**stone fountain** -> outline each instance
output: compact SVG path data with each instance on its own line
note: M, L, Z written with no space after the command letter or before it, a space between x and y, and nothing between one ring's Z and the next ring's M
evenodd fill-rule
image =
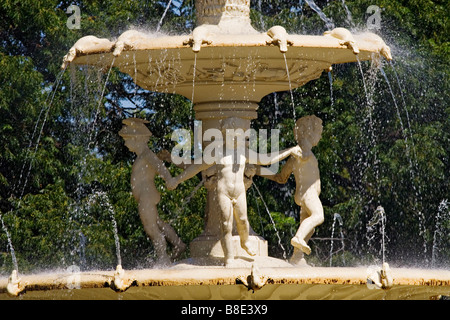
M16 273L11 281L0 282L0 289L16 295L25 290L30 298L114 298L117 290L130 298L221 299L256 298L300 299L315 297L368 299L386 298L385 290L372 290L368 283L378 288L390 289L388 295L392 298L409 298L428 297L448 294L450 273L446 271L391 269L387 263L378 269L356 268L317 268L307 266L303 258L311 249L307 244L308 237L296 236L291 242L296 248L290 261L270 257L266 240L254 232L246 219L246 192L255 174L283 183L291 173L306 183L297 183L296 203L316 219L310 223L309 230L323 222L323 211L319 200L320 184L317 162L310 149L319 141L322 130L321 120L312 115L296 123L295 136L299 145L267 156L263 162L257 153L250 162L244 134L251 129L251 120L256 119L258 104L263 97L273 92L291 90L317 78L337 64L378 59L392 60L389 48L380 37L372 33L354 34L343 28L337 28L318 36L288 34L282 26L274 26L266 32L258 32L250 24L250 0L196 0L197 26L190 35L164 36L131 30L124 33L115 41L88 36L77 41L64 58L63 69L70 64L87 65L106 70L115 67L132 77L138 86L151 91L180 94L192 101L196 120L201 121L201 138L218 131L224 134L227 129L242 133L224 144L226 149L234 152L244 150L242 161L229 162L226 156L188 164L180 177L171 177L161 160L146 145L151 134L141 119L126 119L120 134L129 150L137 154L132 177L132 191L139 204L139 212L145 228L155 245L162 267L148 270L125 270L119 265L115 272L103 271L76 274L78 290L66 290L69 276L71 283L75 274L23 276L21 280ZM204 178L207 195L204 232L190 243L190 257L171 266L165 256L165 241L161 235L161 224L155 208L160 196L152 186L155 174L160 174L169 189L200 172ZM264 171L264 167L290 157L279 174ZM170 240L181 251L184 245L174 234ZM209 145L207 141L203 146L204 153Z

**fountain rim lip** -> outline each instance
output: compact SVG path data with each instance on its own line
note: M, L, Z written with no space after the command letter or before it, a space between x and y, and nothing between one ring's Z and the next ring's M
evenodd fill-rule
M212 48L249 48L266 48L279 49L275 46L266 42L272 38L265 33L258 34L218 34L213 36L211 44L203 45L201 50L196 55L201 55L203 49ZM132 42L133 48L125 48L119 56L125 53L143 51L183 49L192 49L189 45L185 43L192 37L189 35L177 35L173 36L160 36L144 38ZM351 50L337 38L321 35L301 35L289 34L289 38L290 44L286 53L287 57L291 56L296 47L305 50L311 49L322 50ZM373 53L381 55L381 51L386 45L382 39L376 34L369 32L359 34L355 34L354 37L360 51L357 59L364 60L370 60ZM98 54L105 54L112 53L116 45L116 41L111 41L111 47L107 49L103 48L89 50L88 52L77 52L77 55L72 62L77 64L77 58ZM353 59L346 62L355 62L357 58L352 52ZM369 39L374 36L377 38ZM281 51L279 56L282 57Z
M249 275L250 268L227 268L210 266L198 267L193 266L189 268L178 268L174 267L149 269L139 269L125 270L124 276L138 287L147 286L226 285L235 285L237 277ZM365 285L367 281L367 266L355 267L296 267L260 267L261 274L268 276L270 284L302 284ZM396 268L391 268L394 286L415 286L450 287L450 270L442 269ZM67 285L68 281L75 274L68 272L49 272L34 274L27 274L19 275L21 283L26 286L25 291L36 291L69 289ZM109 288L114 277L114 270L93 270L79 273L79 279L80 289L99 288ZM0 278L0 294L7 293L7 278Z

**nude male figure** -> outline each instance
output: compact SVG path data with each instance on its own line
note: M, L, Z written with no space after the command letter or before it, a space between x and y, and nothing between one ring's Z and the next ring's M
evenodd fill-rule
M226 134L228 130L236 130L234 135L237 139L225 139L223 156L218 159L213 163L209 164L205 162L199 165L191 165L185 171L175 178L175 184L169 183L167 185L169 189L173 189L180 183L194 176L199 172L206 170L214 165L216 178L216 193L217 201L221 216L221 223L222 237L221 241L225 257L225 266L231 266L234 260L232 238L233 218L235 219L237 230L241 240L241 247L251 256L255 255L254 250L250 247L249 238L249 225L247 214L246 190L244 174L248 158L245 152L235 152L238 150L245 150L245 141L239 134L243 134L243 131L238 129L245 127L246 120L234 117L224 119L222 126L222 134ZM294 152L299 152L299 147L297 147L287 149L279 153L278 152L264 157L267 161L263 162L256 157L258 165L268 165L280 161Z
M167 183L173 180L172 176L163 163L148 147L148 143L151 133L145 125L148 121L136 118L123 119L124 127L120 130L119 135L123 137L126 145L130 151L136 153L137 156L133 165L132 170L131 179L132 193L138 204L139 215L144 227L145 231L152 241L154 245L157 255L159 264L170 264L170 259L166 251L167 246L166 239L174 246L174 255L176 256L180 254L184 251L186 246L177 235L174 229L168 224L159 218L157 207L160 200L160 194L156 188L154 181L156 174L160 175Z
M301 153L295 153L288 160L279 173L274 176L264 176L281 184L285 184L293 172L296 182L295 203L300 206L300 225L296 234L291 240L291 244L296 248L309 255L311 250L307 243L314 231L315 227L323 223L324 219L324 214L322 205L319 197L321 190L318 162L311 150L320 140L323 128L321 119L313 115L300 118L296 123L294 130L294 136L301 150ZM305 263L302 254L297 251L294 252L296 263Z

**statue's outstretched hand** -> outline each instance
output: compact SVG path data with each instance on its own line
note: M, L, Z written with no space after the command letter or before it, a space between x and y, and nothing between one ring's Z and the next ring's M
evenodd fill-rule
M302 150L298 145L294 147L293 146L291 153L291 155L298 159L302 158L303 154Z

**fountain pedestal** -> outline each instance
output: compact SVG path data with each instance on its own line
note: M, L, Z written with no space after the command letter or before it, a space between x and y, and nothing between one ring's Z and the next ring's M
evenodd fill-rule
M215 235L210 235L202 234L202 235L193 240L190 244L190 253L192 258L201 258L205 257L220 258L224 258L224 254L220 240L220 238L217 234ZM259 236L254 235L249 237L251 246L256 252L256 256L263 257L268 257L268 248L267 241ZM253 259L245 250L241 248L240 243L240 237L237 235L233 235L233 241L234 253L233 251L235 257L245 257Z

